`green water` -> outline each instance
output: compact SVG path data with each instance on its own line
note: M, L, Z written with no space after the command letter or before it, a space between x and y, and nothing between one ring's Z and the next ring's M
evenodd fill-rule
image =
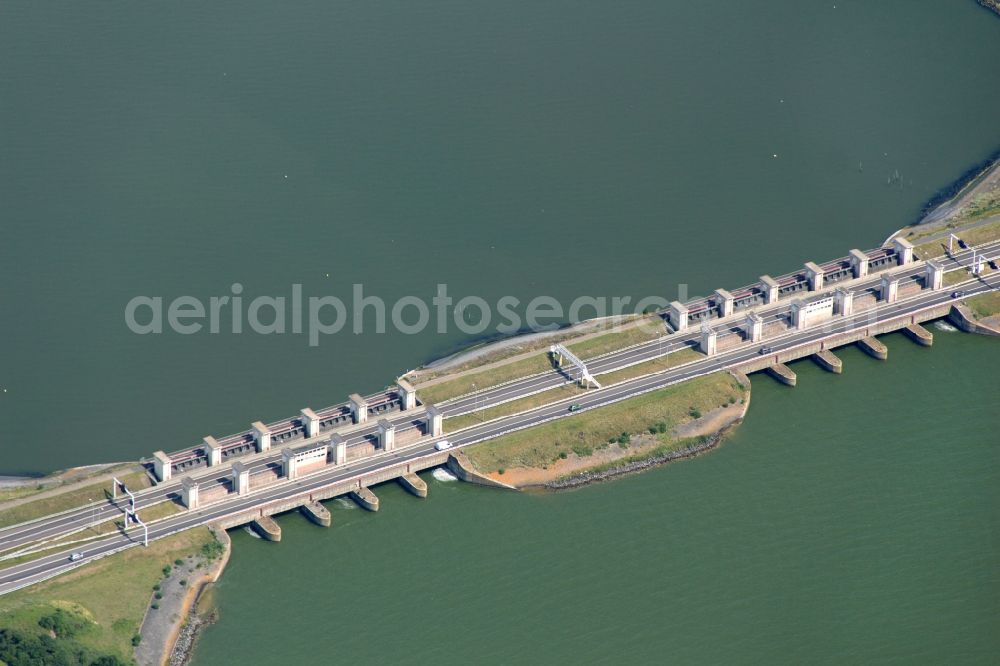
M517 494L430 480L429 499L417 500L395 485L380 486L381 511L374 515L332 504L334 527L324 531L294 513L279 518L284 541L273 545L235 530L232 560L218 588L222 620L204 633L194 664L442 663L995 663L1000 587L996 574L1000 543L996 517L1000 455L995 379L1000 371L1000 345L994 340L933 329L936 337L933 349L919 348L901 335L888 336L889 362L874 361L853 347L839 351L846 369L841 377L823 372L809 360L793 364L800 384L793 390L754 374L751 407L745 422L723 447L710 455L597 486L555 495Z
M308 294L346 294L355 281L391 302L407 293L429 298L440 281L455 295L502 296L676 296L679 282L698 295L874 245L915 218L926 199L999 146L1000 21L970 0L729 3L408 2L287 4L255 1L170 4L4 3L0 10L0 447L0 474L38 472L172 449L381 387L399 373L473 340L461 333L337 335L310 349L303 335L132 335L122 312L133 296L223 295L237 281L248 295L286 295L295 282ZM993 661L998 645L997 342L939 331L932 351L891 336L891 362L882 364L845 350L846 375L834 378L803 362L794 391L759 378L747 421L723 449L709 456L620 481L553 496L508 494L433 480L426 502L385 486L379 515L335 508L333 529L319 530L295 515L280 518L285 540L275 547L236 531L233 558L220 586L221 621L204 635L195 663L463 662L962 663Z
M279 3L255 1L179 7L172 3L120 3L98 10L86 3L5 3L0 10L0 343L0 474L41 471L172 450L265 421L379 389L402 372L471 340L452 326L447 334L339 334L310 349L303 335L133 335L124 325L123 307L134 296L224 295L238 281L247 296L286 295L294 282L308 294L344 294L355 281L391 302L408 293L429 298L440 281L455 295L536 297L676 295L680 282L695 296L877 244L915 216L926 199L999 146L1000 21L971 1L703 3L683 2L586 3L482 2ZM904 187L885 185L896 170Z

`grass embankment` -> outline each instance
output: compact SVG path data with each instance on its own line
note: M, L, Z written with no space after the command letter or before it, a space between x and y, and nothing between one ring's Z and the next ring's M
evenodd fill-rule
M4 652L15 640L27 647L37 658L29 663L50 664L93 663L100 655L118 659L103 663L133 663L132 652L141 623L159 582L178 560L183 564L198 554L211 558L219 555L219 544L207 528L200 527L151 543L148 548L136 547L92 563L49 581L0 597L0 625L6 633L0 633L0 660L4 660ZM53 625L52 616L57 616L56 625L67 628L62 634L44 627ZM87 658L80 660L67 659L82 650ZM150 608L149 613L157 613L157 608Z
M468 348L459 354L471 354L467 361L458 365L450 365L444 370L419 370L416 377L411 377L416 385L422 384L491 364L498 363L529 352L547 350L551 344L560 343L570 345L573 340L601 337L602 331L609 331L611 336L620 333L627 334L640 318L649 321L656 319L656 315L641 316L637 315L624 315L616 320L584 322L583 330L578 329L569 329L534 339L515 342L517 338L499 342L506 343L492 351L476 355L477 347ZM498 343L494 342L481 345L483 347ZM617 347L628 346L629 343L623 343Z
M67 510L80 507L93 502L104 501L111 496L111 481L97 483L61 493L50 495L0 511L0 528ZM148 487L152 484L144 472L134 472L119 478L134 492Z
M63 550L69 545L81 544L87 541L121 531L124 527L124 513L121 518L107 521L90 526L80 531L49 541L32 545L32 552L0 561L0 571L4 568L43 557ZM150 524L185 510L179 503L172 501L162 502L144 510L140 507L138 514L145 523ZM141 530L133 525L131 535L141 535ZM15 552L23 552L23 546Z
M676 428L715 408L738 403L744 399L742 385L728 373L716 373L629 399L618 403L545 424L467 448L468 456L481 472L489 473L516 467L544 468L570 455L586 458L613 445L625 451L630 449L632 435L645 432L651 435L642 452L648 456L653 449L680 445L682 440L675 439L672 433Z
M497 406L458 416L445 419L444 424L446 432L452 432L489 420L511 415L584 393L584 389L575 384L568 384L530 396L505 403Z
M1000 292L995 291L977 295L964 300L971 310L973 315L977 319L983 319L1000 314Z
M44 486L39 485L22 485L14 487L0 489L0 503L22 498L37 494L45 490Z
M445 427L447 431L452 432L481 422L514 414L588 392L577 384L568 384L547 391L482 410L445 419ZM685 348L661 358L639 364L614 372L600 375L601 386L607 386L640 376L657 372L701 358L702 355L690 348Z
M503 383L549 370L553 367L547 353L538 352L538 354L518 361L462 376L452 380L432 385L425 388L416 387L420 400L426 404L432 404L494 386Z
M957 227L948 227L958 229L955 233L970 246L977 245L995 240L1000 239L1000 221L999 221L977 227L963 230ZM947 253L948 245L948 238L925 242L916 246L914 250L917 257L921 259L929 259L943 256ZM957 244L952 248L955 252L959 251Z
M631 366L623 369L604 374L598 376L603 386L607 386L645 375L654 373L705 358L705 355L691 348L687 347L662 357Z
M140 469L138 465L130 463L91 466L57 471L48 475L0 486L0 505L12 501L43 493L50 493L56 491L61 487L79 486L87 481L114 474L120 477L128 475Z
M957 270L951 271L944 274L942 282L943 286L947 287L970 280L970 273L964 269L959 269Z
M653 340L666 334L666 329L658 316L653 319L646 317L638 323L600 336L592 337L582 341L565 345L569 350L585 361L592 358L638 344Z

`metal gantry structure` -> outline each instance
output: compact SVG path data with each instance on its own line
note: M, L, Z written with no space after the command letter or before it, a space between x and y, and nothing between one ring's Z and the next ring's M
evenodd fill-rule
M129 528L130 523L134 523L142 527L144 531L143 542L144 547L148 547L148 527L138 516L136 510L136 499L133 493L127 488L126 484L113 476L113 495L112 499L117 499L119 487L129 498L130 506L125 509L125 531Z
M128 495L130 499L130 510L134 513L136 509L136 499L133 493L129 491L125 483L113 476L113 495L112 499L117 499L119 486L122 491Z
M127 531L130 522L134 522L143 528L144 531L143 542L144 547L148 547L148 527L138 516L133 510L126 510L126 523L125 527Z
M971 268L971 273L974 275L978 275L981 273L983 265L988 261L987 257L973 249Z
M949 233L949 245L948 250L949 256L953 251L953 245L954 241L958 241L961 248L961 240L958 236L953 233Z
M597 388L602 388L599 382L592 376L587 368L585 363L561 344L555 344L550 346L550 354L557 359L557 365L561 366L564 356L575 366L581 371L580 383L587 389L592 382Z

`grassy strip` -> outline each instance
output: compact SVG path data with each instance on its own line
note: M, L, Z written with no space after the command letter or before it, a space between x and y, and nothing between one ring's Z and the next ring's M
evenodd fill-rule
M968 270L964 269L959 269L945 273L943 277L942 283L945 287L960 283L969 280L971 276Z
M988 293L980 294L966 299L965 303L971 308L974 318L981 319L995 315L1000 314L1000 292L994 291Z
M446 419L445 423L448 431L455 431L484 421L506 416L562 400L575 395L587 392L576 384L569 384L483 410ZM660 359L656 359L642 363L617 371L600 375L602 385L609 385L656 372L701 358L703 356L688 347Z
M45 543L45 549L2 561L0 567L4 568L41 558L65 548L69 545L119 532L124 528L124 513L119 518L102 522L88 527L82 530ZM185 510L180 504L172 501L167 501L155 505L146 510L139 508L139 517L148 524L168 517ZM26 547L21 545L18 550Z
M545 350L552 344L565 342L598 333L603 329L611 329L615 326L627 326L637 315L624 315L616 322L606 322L583 331L576 331L568 330L562 333L557 333L540 338L511 345L481 356L475 357L460 365L439 371L422 371L416 384L423 383L501 361L528 352ZM477 347L471 347L463 351L468 352L474 351Z
M33 638L51 634L39 625L39 621L60 609L79 627L72 636L59 636L54 640L73 650L81 648L102 655L114 655L125 663L132 663L133 639L137 634L155 587L176 561L217 552L217 541L207 528L200 527L151 543L148 548L136 547L100 560L43 583L0 597L0 626L23 637Z
M627 447L630 438L625 433L638 433L655 427L657 441L663 443L672 441L669 433L677 426L700 416L702 412L743 399L741 385L727 373L715 373L594 410L589 410L572 417L551 422L467 448L468 457L484 473L517 466L544 468L572 452L582 457L591 455L595 449L606 448L612 441Z
M110 497L112 484L109 482L97 483L77 489L42 498L0 511L0 527L12 525L85 505L94 502L103 501ZM134 472L120 479L133 491L149 487L151 483L145 473L139 472Z
M584 360L652 340L667 333L661 318L655 317L644 317L642 321L627 328L609 333L576 343L566 345L569 350Z
M1000 238L1000 221L963 231L955 232L970 246L977 245ZM921 259L927 259L945 256L948 246L948 238L940 240L930 241L915 247L915 255ZM959 251L956 246L955 251Z
M436 403L523 377L539 373L552 368L552 364L546 352L508 364L475 373L423 388L417 387L418 394L424 403Z
M15 499L19 499L45 491L45 487L39 483L38 485L30 486L18 486L4 489L0 489L0 503Z
M662 357L631 366L623 369L604 374L598 376L602 386L607 386L645 375L654 373L704 358L705 356L691 348L687 347Z
M452 432L485 421L506 416L568 398L586 391L573 383L547 390L543 392L486 409L446 419L444 423L447 431Z

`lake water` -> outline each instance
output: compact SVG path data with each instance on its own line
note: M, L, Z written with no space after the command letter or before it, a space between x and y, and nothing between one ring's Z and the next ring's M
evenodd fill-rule
M7 3L0 11L0 304L0 475L42 472L171 449L383 387L401 372L474 341L461 331L328 336L313 348L302 334L135 335L125 326L124 307L134 296L226 295L237 281L247 297L285 295L298 283L307 295L348 294L354 282L390 302L409 294L429 299L442 282L455 297L628 296L703 294L877 244L916 217L925 201L1000 145L1000 21L970 0L800 3L784 0L766 4L457 2L299 3L294 7L259 1L180 6ZM933 350L890 336L890 362L881 364L848 349L840 378L800 362L794 391L757 378L747 421L721 451L621 481L552 496L509 494L435 480L422 503L390 485L377 515L334 508L335 528L322 532L297 516L281 517L285 540L275 547L234 531L234 557L220 587L221 621L205 633L196 663L329 663L330 659L418 662L782 662L987 662L997 652L997 554L996 341L939 331Z
M679 283L700 295L877 244L917 215L923 202L1000 145L1000 127L990 109L1000 108L1000 21L971 1L718 4L647 2L613 4L463 2L298 3L294 10L270 2L214 3L197 7L123 5L103 12L77 3L7 3L0 12L0 303L4 311L0 384L0 474L36 472L169 451L266 421L378 390L403 372L472 340L452 325L446 334L333 334L311 348L305 335L199 334L134 335L125 325L124 306L135 296L227 295L238 281L247 297L288 295L294 283L307 295L348 294L352 283L392 303L406 294L429 299L442 282L454 296L537 297L677 295Z
M782 387L765 375L755 375L747 420L720 449L706 456L599 485L553 495L521 494L437 481L428 473L429 498L419 501L394 484L375 487L382 507L376 515L331 502L333 528L318 528L296 513L278 517L284 540L274 545L233 530L233 556L217 590L222 619L203 634L194 663L319 664L344 661L387 663L964 663L994 663L1000 640L996 631L1000 587L996 575L1000 537L995 517L1000 501L995 377L1000 370L1000 347L996 340L934 329L934 348L920 348L900 334L888 335L889 362L875 361L854 347L838 350L846 368L841 376L830 375L808 360L792 364L799 377L797 388Z

